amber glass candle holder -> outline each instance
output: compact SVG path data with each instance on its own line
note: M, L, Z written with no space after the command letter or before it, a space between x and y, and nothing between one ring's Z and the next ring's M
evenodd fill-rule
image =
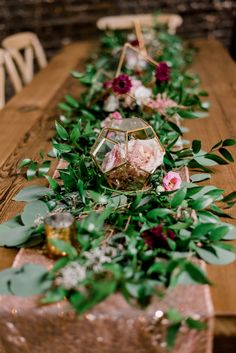
M54 239L62 240L74 246L76 242L76 231L75 218L69 213L57 213L59 214L50 215L46 217L44 221L45 225L46 241L48 253L50 257L57 257L66 256L66 253L58 249L51 241Z

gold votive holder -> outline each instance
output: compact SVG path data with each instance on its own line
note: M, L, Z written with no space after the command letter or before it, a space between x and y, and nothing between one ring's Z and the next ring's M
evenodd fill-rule
M57 257L66 256L66 253L60 250L51 242L53 239L62 240L72 245L76 245L76 229L75 218L69 213L60 213L56 214L47 216L44 220L45 225L46 243L49 256L53 257Z

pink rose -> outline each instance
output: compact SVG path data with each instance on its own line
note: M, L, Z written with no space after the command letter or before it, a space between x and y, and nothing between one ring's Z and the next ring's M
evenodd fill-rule
M125 145L126 144L122 143L116 144L111 151L106 154L102 165L102 169L106 172L118 166L126 161L132 166L137 169L142 169L150 173L163 163L164 152L159 144L156 139L143 140L137 139L135 140L130 140L128 143L128 154L126 158Z
M122 121L122 117L120 113L118 111L114 111L116 112L111 113L101 122L101 126L102 128L107 127L109 127L111 124L113 119L116 120L117 123Z
M119 101L118 97L114 96L116 95L111 94L105 99L104 104L104 111L109 112L113 112L119 108Z
M179 173L171 171L167 173L163 180L163 184L165 191L170 191L179 189L181 185L182 181L181 177L180 177Z
M122 118L121 114L117 111L114 112L110 114L110 115L112 119L121 120L122 120Z
M130 93L136 100L137 104L140 105L144 104L147 100L148 101L151 96L151 90L146 88L142 83L141 81L132 76L131 78L132 86ZM135 100L128 95L126 95L123 103L124 107L126 107L133 108L135 104Z
M164 152L159 144L156 139L151 139L143 140L138 139L134 140L130 140L128 143L128 160L130 164L136 167L144 170L150 173L152 172L159 166L163 163Z
M167 109L169 108L176 107L177 105L177 103L171 99L167 97L166 96L165 94L161 95L160 92L158 95L157 93L156 99L149 99L149 101L145 104L148 106L153 109L157 111L161 114L163 115L165 114Z

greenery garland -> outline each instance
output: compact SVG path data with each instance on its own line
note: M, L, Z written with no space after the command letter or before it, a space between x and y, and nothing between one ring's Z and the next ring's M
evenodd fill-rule
M208 95L199 89L200 80L197 75L186 71L194 52L193 48L185 48L178 37L168 34L165 29L155 28L152 32L144 33L145 39L154 59L168 65L167 79L161 81L152 88L153 94L170 99L178 104L162 111L146 110L137 103L128 108L121 104L117 110L123 119L135 116L148 120L158 135L166 151L163 166L152 175L149 188L141 190L121 191L111 189L92 161L90 151L104 120L108 114L104 109L104 102L112 91L103 86L108 77L114 77L122 47L131 35L126 32L108 32L101 37L101 45L88 63L84 73L71 72L86 88L78 100L68 96L58 105L63 112L56 124L56 131L49 156L68 162L65 169L59 169L57 179L49 176L50 163L41 151L42 162L38 163L30 159L24 159L19 166L30 181L35 177L45 177L48 181L50 188L35 185L24 188L13 199L26 202L23 212L0 226L0 245L10 247L30 247L44 243L44 218L48 213L69 211L77 218L77 235L80 246L80 251L63 241L55 240L54 244L68 255L58 260L49 272L37 265L26 265L19 269L10 269L0 272L0 290L1 294L30 295L44 292L43 303L51 303L67 298L78 313L83 313L118 290L131 303L137 302L144 307L150 303L152 296L161 294L157 288L168 288L183 283L210 284L209 279L193 258L199 258L210 264L226 264L235 260L234 248L226 240L236 239L236 228L220 219L229 216L224 209L233 206L236 200L236 192L224 196L224 190L211 186L199 186L200 182L210 178L213 166L217 164L224 165L234 161L227 147L236 145L236 140L228 139L218 142L208 152L202 151L200 140L194 140L191 144L181 138L185 129L177 122L186 119L195 119L205 117L210 103L201 99ZM190 318L183 318L173 308L166 314L171 323L167 337L169 347L173 346L175 337L181 323L185 322L191 328L202 328L203 324ZM182 181L181 186L172 190L163 188L163 178L171 172L179 173L182 167L187 167L193 172L189 181ZM132 75L128 68L125 74Z

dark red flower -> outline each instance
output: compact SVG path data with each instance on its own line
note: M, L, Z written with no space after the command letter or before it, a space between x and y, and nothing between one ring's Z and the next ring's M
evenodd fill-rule
M168 239L173 240L175 240L176 236L176 234L171 230L167 229L163 229L163 225L159 225L155 227L147 230L142 233L142 237L143 237L145 242L148 246L148 247L153 249L156 248L169 249Z
M129 92L132 86L131 80L129 76L126 74L122 74L117 77L113 79L112 84L112 88L115 93L121 94L125 94Z
M138 47L139 46L139 42L138 39L137 39L130 41L130 44L134 47Z
M157 65L156 69L155 74L156 81L160 83L164 82L168 82L170 79L170 68L166 62L161 62Z

